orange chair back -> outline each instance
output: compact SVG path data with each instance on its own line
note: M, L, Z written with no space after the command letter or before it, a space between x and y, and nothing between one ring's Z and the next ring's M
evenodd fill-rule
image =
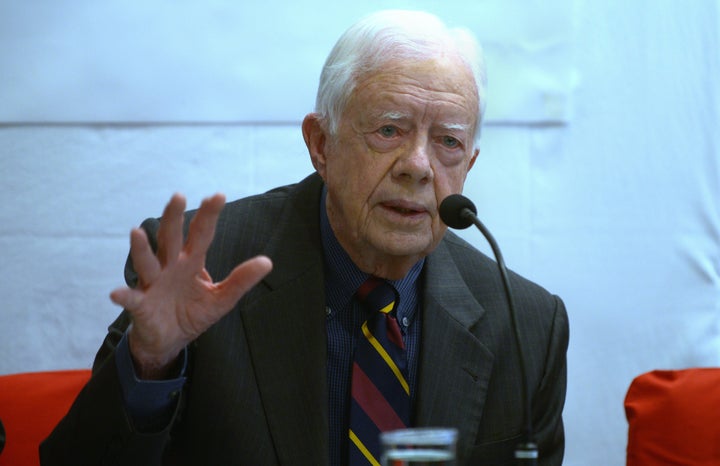
M701 466L720 465L720 368L695 368L682 370L657 370L640 375L633 380L626 395L624 406L628 423L627 466L684 465Z
M39 446L69 409L77 395L90 377L91 370L77 370L53 371L0 375L0 418L6 434L6 443L0 455L0 466L39 466Z

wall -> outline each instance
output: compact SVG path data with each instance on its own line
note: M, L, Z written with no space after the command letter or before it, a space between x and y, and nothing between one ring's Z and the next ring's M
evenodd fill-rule
M469 177L466 189L501 246L508 265L563 297L570 313L569 385L566 409L567 465L616 465L624 462L626 426L621 402L633 376L651 369L720 365L720 109L720 12L716 2L635 1L471 2L367 2L364 6L322 5L311 2L263 3L263 10L230 2L63 2L62 7L35 1L0 3L0 244L4 256L0 266L0 373L89 366L109 324L118 312L106 295L121 282L130 229L146 217L158 215L172 192L183 191L192 207L204 196L220 190L232 199L297 180L312 170L299 131L299 120L311 108L319 66L338 34L359 15L382 5L431 9L453 23L469 24L486 46L490 77L489 121L483 132L481 157ZM463 235L482 249L488 250L478 233L466 230Z

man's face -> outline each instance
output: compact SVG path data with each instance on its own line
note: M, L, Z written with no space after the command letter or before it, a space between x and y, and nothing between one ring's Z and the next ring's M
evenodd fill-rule
M335 136L327 136L323 157L313 157L314 164L325 181L328 189L327 209L330 222L338 239L354 261L365 271L394 279L403 276L409 267L436 247L447 229L438 216L438 205L447 195L461 192L467 174L477 155L474 145L474 132L477 115L477 91L470 71L457 58L441 58L433 60L397 63L360 78L344 110Z

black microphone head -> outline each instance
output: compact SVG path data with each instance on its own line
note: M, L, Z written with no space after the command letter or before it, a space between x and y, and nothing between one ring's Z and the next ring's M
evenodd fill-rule
M470 210L473 214L477 214L477 210L474 204L466 197L460 194L452 194L445 198L441 203L439 209L439 213L442 220L449 227L457 229L464 229L473 224L472 217L463 214L464 209Z

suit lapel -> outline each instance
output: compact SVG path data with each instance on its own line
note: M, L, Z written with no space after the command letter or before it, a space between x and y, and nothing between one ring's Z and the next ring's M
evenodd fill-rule
M456 427L466 435L458 440L458 455L465 458L463 451L472 445L477 434L483 410L494 359L493 355L472 332L485 312L467 287L443 241L427 259L424 281L424 286L418 393L416 407L416 422L417 426Z
M312 286L322 275L322 269L309 269L306 275L257 301L243 313L243 319L263 405L280 464L317 465L326 464L329 450L328 439L325 326L324 295L322 287ZM297 305L288 306L289 302Z
M322 251L320 240L318 214L320 186L318 177L314 182L304 182L277 223L277 232L271 240L266 254L274 260L274 269L265 281L271 290L246 306L241 314L269 427L280 463L313 466L329 464L326 353L325 306Z

